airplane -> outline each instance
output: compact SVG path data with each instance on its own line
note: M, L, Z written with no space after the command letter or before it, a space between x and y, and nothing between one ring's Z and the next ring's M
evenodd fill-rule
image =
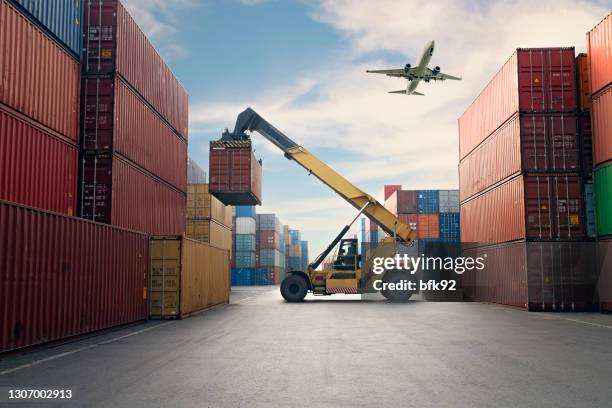
M463 78L441 73L439 65L432 69L427 67L434 51L435 41L428 42L423 51L418 65L414 67L407 63L404 68L383 70L366 70L367 73L385 74L392 77L406 78L408 82L406 90L390 91L389 93L397 94L416 95L424 96L425 95L415 90L422 79L424 82L435 81L443 81L448 79L453 80L460 80Z

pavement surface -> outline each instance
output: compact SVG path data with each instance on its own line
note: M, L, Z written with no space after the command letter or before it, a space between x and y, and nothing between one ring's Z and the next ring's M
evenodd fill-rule
M612 407L612 316L597 314L542 314L477 303L453 303L362 301L357 296L308 297L305 303L289 304L282 300L277 287L234 288L231 303L180 321L149 322L78 339L64 344L41 347L0 357L0 406L165 407L569 407ZM74 395L71 400L8 401L8 391L15 389L70 389Z

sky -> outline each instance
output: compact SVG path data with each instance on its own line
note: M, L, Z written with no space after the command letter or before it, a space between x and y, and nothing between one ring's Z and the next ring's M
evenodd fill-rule
M576 52L586 52L586 33L612 9L612 0L471 1L343 0L123 0L127 7L189 93L189 155L203 167L208 168L208 141L220 138L223 128L233 128L237 114L249 106L291 138L312 152L363 190L381 200L384 184L400 184L406 189L449 189L458 187L458 118L517 47L576 46ZM308 240L313 259L355 214L353 207L296 164L286 160L277 148L255 133L253 140L257 157L263 160L263 202L257 213L276 213L282 222L302 231L302 238ZM406 63L415 64L426 41L436 40L436 50L429 66L440 66L443 72L464 77L460 82L451 81L418 85L424 97L387 94L387 91L405 89L405 80L364 73L366 69L402 68Z

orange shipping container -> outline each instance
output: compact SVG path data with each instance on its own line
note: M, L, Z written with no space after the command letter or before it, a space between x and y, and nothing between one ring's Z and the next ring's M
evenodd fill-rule
M418 238L424 238L435 239L439 238L439 214L418 214L417 222L418 226L417 234Z
M612 160L612 85L604 91L596 96L592 101L591 113L592 119L592 131L593 159L594 165L598 166Z
M588 58L587 54L581 53L576 57L577 81L578 105L580 110L587 111L590 109L590 100L591 96L589 79L589 75Z
M603 20L594 27L591 31L587 33L587 41L589 64L591 96L595 94L607 86L612 83L612 13L609 13Z
M17 110L74 141L78 141L79 101L79 62L35 26L5 0L0 0L0 102Z

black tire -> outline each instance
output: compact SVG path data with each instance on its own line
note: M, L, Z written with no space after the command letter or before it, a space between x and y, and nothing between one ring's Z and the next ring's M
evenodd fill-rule
M288 302L299 302L303 301L308 291L308 284L304 277L295 274L291 274L282 281L280 289L282 297Z
M381 290L380 292L382 296L391 301L408 301L414 292L407 290ZM410 275L407 273L399 271L389 271L385 273L383 279L383 283L397 283L403 280L410 280Z

